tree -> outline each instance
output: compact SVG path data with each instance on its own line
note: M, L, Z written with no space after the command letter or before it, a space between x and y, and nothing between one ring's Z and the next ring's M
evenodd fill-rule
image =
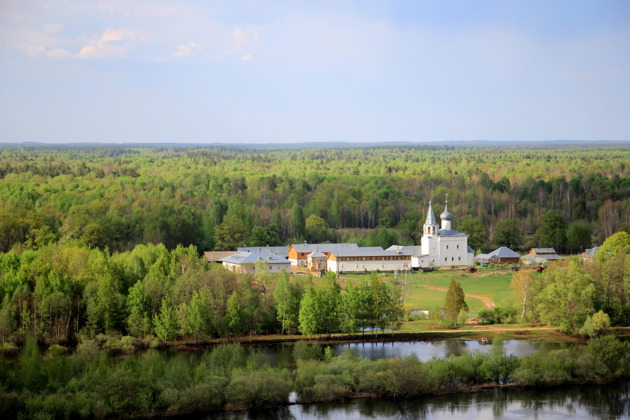
M234 250L238 247L246 245L246 241L249 236L247 229L241 219L237 215L231 214L224 217L223 222L215 228L215 248L219 250Z
M529 270L521 270L513 274L510 286L522 306L521 320L525 319L526 310L533 307L535 288L535 279L533 271Z
M300 302L299 321L299 331L304 335L312 335L318 332L320 328L320 321L319 319L320 313L318 297L314 287L311 286L306 289Z
M504 219L495 226L493 235L492 240L496 246L505 246L511 248L520 245L521 239L521 234L519 229L514 220L510 219Z
M457 324L457 319L462 309L468 312L468 306L465 300L465 295L459 283L452 278L448 289L443 308L446 319L453 323L456 328Z
M423 215L417 210L408 210L403 216L397 226L399 232L402 238L406 238L414 245L419 243L422 232L420 223L423 219Z
M583 250L592 246L591 232L591 228L589 223L583 222L577 222L570 225L567 231L567 251L571 253L575 253Z
M300 302L302 295L302 291L299 284L290 282L288 274L283 270L278 276L274 293L274 299L276 304L277 314L277 318L282 324L282 335L286 331L291 334L297 327L299 323L299 316Z
M536 236L539 246L553 248L558 252L565 251L565 245L567 241L567 222L559 210L549 210L543 215L540 227L537 231Z
M484 249L488 240L488 235L486 227L479 219L467 214L461 221L458 227L458 230L468 235L468 245L474 250L480 250Z
M139 280L133 287L129 289L129 293L127 299L127 309L128 313L127 322L127 329L130 335L138 337L147 334L151 332L151 325L149 311L149 301L144 291L144 284Z
M583 326L586 320L594 311L594 303L596 295L596 288L593 280L584 270L579 261L573 259L566 267L554 263L543 272L541 281L542 289L537 295L537 309L543 322L559 327L561 331L568 333L577 333L579 328Z
M158 338L163 341L172 340L178 336L179 324L175 310L167 298L163 298L160 313L154 317L154 330Z
M227 310L223 322L225 334L231 337L233 337L241 335L243 331L243 320L241 304L239 297L236 291L234 291L227 301Z
M600 249L595 255L595 259L597 267L593 274L597 281L597 286L602 299L602 308L610 317L612 325L627 325L630 321L630 235L626 232L618 232L605 240Z
M295 240L300 240L306 238L306 228L303 209L296 200L293 206L289 225L291 237L297 239Z
M340 319L339 313L341 300L341 289L335 278L334 274L329 273L329 275L314 287L310 287L306 289L300 304L299 320L300 324L299 329L302 334L307 335L312 335L317 333L324 334L329 334L338 330Z
M119 282L110 273L102 278L89 284L86 288L87 302L87 312L89 328L92 334L96 334L102 332L120 331L125 318L125 297L119 292L120 286Z
M252 230L250 238L249 245L253 247L274 246L279 245L280 241L278 237L278 233L274 230L272 226L266 226L256 225Z
M371 231L368 236L368 246L379 246L386 249L393 245L397 243L397 236L395 231L388 229L384 227L379 228L381 229Z
M206 288L201 291L194 291L186 312L185 325L184 329L186 333L192 336L196 339L207 338L210 334L210 325L211 327L207 297L208 292Z
M308 240L312 243L318 243L327 240L329 234L328 231L328 225L324 219L314 214L312 214L306 219L305 226L306 231Z

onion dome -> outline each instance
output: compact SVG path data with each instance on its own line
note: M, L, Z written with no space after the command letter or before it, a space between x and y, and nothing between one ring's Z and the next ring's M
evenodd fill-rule
M440 216L441 220L452 221L453 217L453 216L448 210L448 206L446 202L444 211L442 212Z

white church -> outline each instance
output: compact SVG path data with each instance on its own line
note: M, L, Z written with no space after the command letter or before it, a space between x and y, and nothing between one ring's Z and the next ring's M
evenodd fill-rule
M430 200L427 218L423 226L423 233L420 246L404 246L394 245L387 250L396 250L402 252L410 252L412 256L411 261L413 268L437 266L466 266L473 265L474 261L474 250L468 246L468 235L451 229L451 224L453 216L448 210L448 202L446 202L445 208L440 216L441 222L441 228L439 227Z

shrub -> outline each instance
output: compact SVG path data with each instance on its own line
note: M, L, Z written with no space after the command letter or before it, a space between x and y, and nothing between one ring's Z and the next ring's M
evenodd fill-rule
M232 374L232 379L226 390L228 408L237 408L242 409L259 406L268 406L286 404L293 386L289 372L285 370L274 370L270 368L260 370L250 371L238 369Z
M555 351L545 355L539 354L534 354L528 355L521 359L521 364L514 372L512 376L519 384L532 386L545 385L560 385L572 382L572 363L566 357L567 352L563 350L559 351Z
M240 344L224 343L217 346L209 353L204 354L203 361L205 363L211 368L215 375L230 378L232 371L237 368L245 367L248 358L244 350Z
M592 338L599 336L602 330L607 329L610 325L610 319L608 315L601 310L599 312L592 315L592 317L587 317L583 326L579 331L579 334L588 336Z
M296 363L299 361L316 360L321 360L323 355L321 346L318 344L314 344L310 345L304 341L297 341L294 346L293 351L293 356Z

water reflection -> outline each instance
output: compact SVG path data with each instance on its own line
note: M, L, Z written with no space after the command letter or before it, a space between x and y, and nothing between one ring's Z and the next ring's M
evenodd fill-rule
M446 358L450 356L460 356L466 353L475 351L486 352L490 350L491 345L484 345L477 341L450 340L444 341L424 342L426 341L377 343L371 342L334 344L330 346L335 356L341 355L348 349L354 349L359 356L373 360L397 358L402 358L415 353L422 362L436 358ZM293 344L281 344L277 345L253 345L250 349L257 352L272 366L285 366L293 363ZM561 348L563 344L553 343L537 343L514 340L504 341L504 346L508 354L513 354L519 357L538 352L546 352Z
M200 416L194 418L227 420L256 419L381 419L387 418L436 420L441 419L576 419L596 418L619 419L630 417L630 382L624 382L616 385L571 387L557 389L498 389L469 394L459 394L440 396L425 396L412 399L398 400L353 400L346 403L336 403L297 405L271 410L261 410L244 413L230 413Z
M468 352L475 351L486 352L490 350L491 345L484 345L477 341L450 340L446 341L424 342L425 341L412 342L376 343L357 343L339 344L331 346L335 356L341 355L346 349L354 349L362 357L372 360L396 358L402 358L411 354L415 353L422 362L435 358L446 358L450 356L460 356ZM513 354L520 357L540 351L547 352L551 350L560 348L562 344L552 343L535 343L524 341L510 340L503 343L508 354Z

